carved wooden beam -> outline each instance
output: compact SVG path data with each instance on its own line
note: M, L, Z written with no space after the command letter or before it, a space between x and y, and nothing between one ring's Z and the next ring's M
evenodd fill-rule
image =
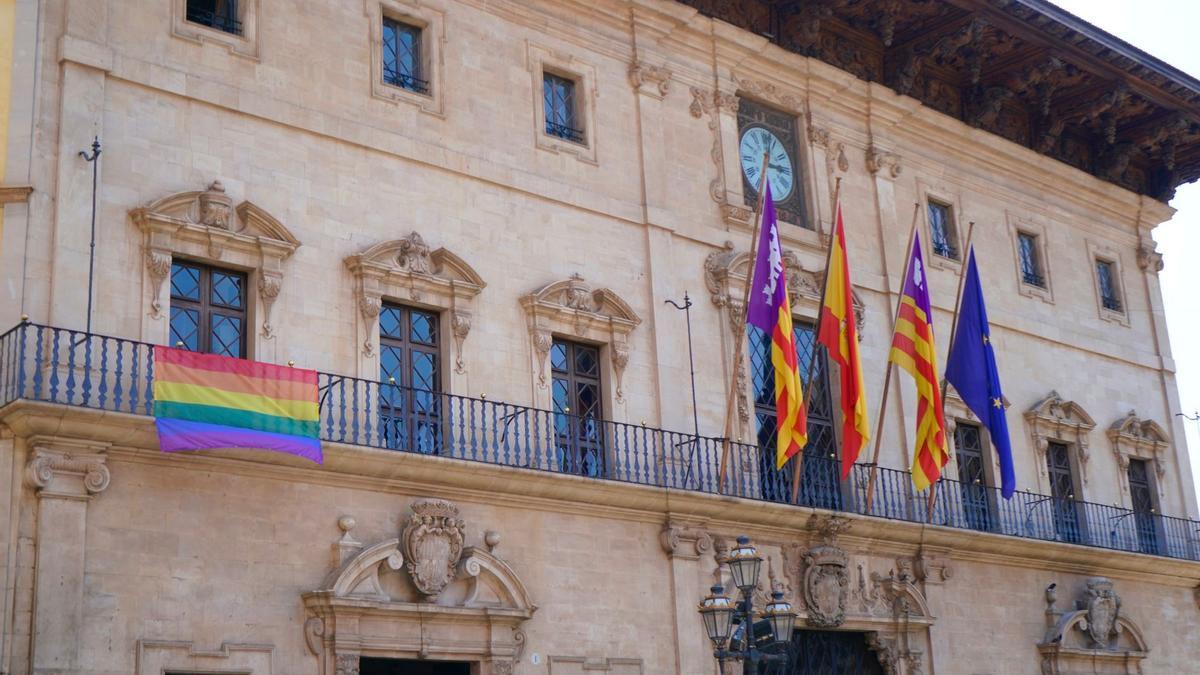
M926 62L943 60L953 55L963 48L978 42L987 23L981 18L975 17L952 32L942 35L932 42L904 47L898 55L900 65L892 74L889 84L901 94L910 94ZM931 34L926 34L925 38L929 38Z

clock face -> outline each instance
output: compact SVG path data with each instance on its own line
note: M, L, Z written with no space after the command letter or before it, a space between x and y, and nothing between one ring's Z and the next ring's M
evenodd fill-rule
M751 127L746 129L742 135L739 148L740 159L743 172L750 185L756 190L761 183L761 172L764 153L768 156L767 180L770 184L773 201L778 202L785 201L790 195L794 186L794 173L792 160L785 146L775 134L763 127Z

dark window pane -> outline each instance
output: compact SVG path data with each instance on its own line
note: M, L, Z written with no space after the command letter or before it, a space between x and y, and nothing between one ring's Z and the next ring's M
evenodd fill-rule
M412 387L416 389L432 390L436 389L437 372L436 368L437 360L434 354L428 352L412 351Z
M958 259L957 240L953 225L950 206L932 201L928 201L928 214L931 233L932 247L934 253L945 258Z
M242 356L241 350L242 320L238 317L213 315L212 320L211 353L238 358Z
M391 304L383 304L380 313L380 426L381 442L385 447L429 454L440 453L442 437L438 328L438 314Z
M171 297L176 298L196 301L200 300L200 269L174 262L171 269Z
M568 370L567 349L567 345L561 342L555 341L552 345L550 354L551 366L553 370L566 372Z
M402 322L402 310L398 307L385 305L382 309L379 316L379 320L381 336L391 338L402 339L403 335Z
M244 276L237 274L231 274L213 270L212 275L212 285L210 303L239 310L244 306L242 297Z
M598 477L604 473L604 433L598 348L592 346L555 339L551 348L551 358L553 367L552 398L555 415L554 424L557 437L557 459L559 471Z
M199 351L199 315L198 311L172 306L170 324L170 345L180 347L192 351Z
M599 377L598 350L594 348L581 345L575 345L575 361L576 371L580 374L593 377Z
M1110 261L1096 260L1096 267L1097 278L1103 307L1112 311L1122 311L1122 305L1117 283L1114 265Z
M543 83L543 92L546 133L555 136L576 142L584 142L583 132L578 120L576 94L576 84L573 80L545 72Z
M241 22L238 17L237 0L187 0L186 7L186 20L240 36L242 32Z
M1018 233L1020 266L1023 282L1038 287L1044 287L1045 283L1038 254L1036 239L1035 235L1024 233Z
M428 93L428 78L424 76L421 52L422 28L385 17L383 21L383 78L385 83L420 93Z

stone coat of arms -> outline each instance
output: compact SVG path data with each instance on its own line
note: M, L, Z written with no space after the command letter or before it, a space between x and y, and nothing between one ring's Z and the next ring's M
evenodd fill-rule
M845 617L846 598L849 582L847 569L848 563L847 554L836 546L826 545L819 545L808 550L804 555L805 570L802 587L803 598L808 611L807 621L809 625L820 627L835 627L841 625Z
M1094 642L1102 648L1107 647L1113 634L1117 629L1117 623L1120 607L1120 598L1113 589L1113 583L1108 579L1101 577L1094 577L1087 580L1086 585L1086 595L1080 608L1087 610L1086 630Z
M434 601L455 576L455 570L463 548L464 522L459 517L458 508L450 502L440 499L418 499L411 507L413 512L402 534L401 541L407 569L418 591L430 602Z

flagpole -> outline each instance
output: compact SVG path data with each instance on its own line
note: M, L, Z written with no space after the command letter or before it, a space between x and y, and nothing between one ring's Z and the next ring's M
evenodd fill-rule
M718 492L723 492L725 481L733 427L734 408L738 390L738 375L742 365L744 344L746 340L743 328L735 337L735 353L730 387L728 395L722 454L719 467ZM761 177L752 225L752 233L749 263L742 301L743 324L747 316L749 299L757 257L757 250L761 217L763 208L769 158L769 154L764 152L762 166Z
M952 323L947 360L953 352L957 333L958 316L960 311L966 268L970 257L975 221L969 221L965 250L958 280L958 290L952 319ZM938 481L934 481L930 487L927 503L927 522L931 524L934 507L937 485ZM945 402L948 383L944 376L940 385L941 389L942 416L945 417ZM948 449L950 439L946 439Z
M888 347L889 353L885 374L885 379L878 411L874 446L866 498L866 514L870 514L874 496L884 421L887 409L888 395L895 363L890 358L890 343ZM915 236L920 205L917 201L914 206L909 239L905 251L905 256L910 257ZM901 280L902 284L898 298L892 324L894 337L895 329L902 303L904 276L908 274L908 262L906 262Z
M816 319L816 332L819 334L822 316L825 310L826 294L829 282L829 268L831 261L834 238L837 233L837 220L839 215L840 185L842 179L839 175L835 180L834 204L834 221L826 251L824 272L825 276ZM803 383L805 388L803 406L806 416L809 409L813 389L812 382L819 344L814 334L813 351L807 369L807 375ZM806 441L806 446L797 453L793 460L793 474L791 494L791 503L796 503L798 495L800 480L804 464L804 456L807 445Z

